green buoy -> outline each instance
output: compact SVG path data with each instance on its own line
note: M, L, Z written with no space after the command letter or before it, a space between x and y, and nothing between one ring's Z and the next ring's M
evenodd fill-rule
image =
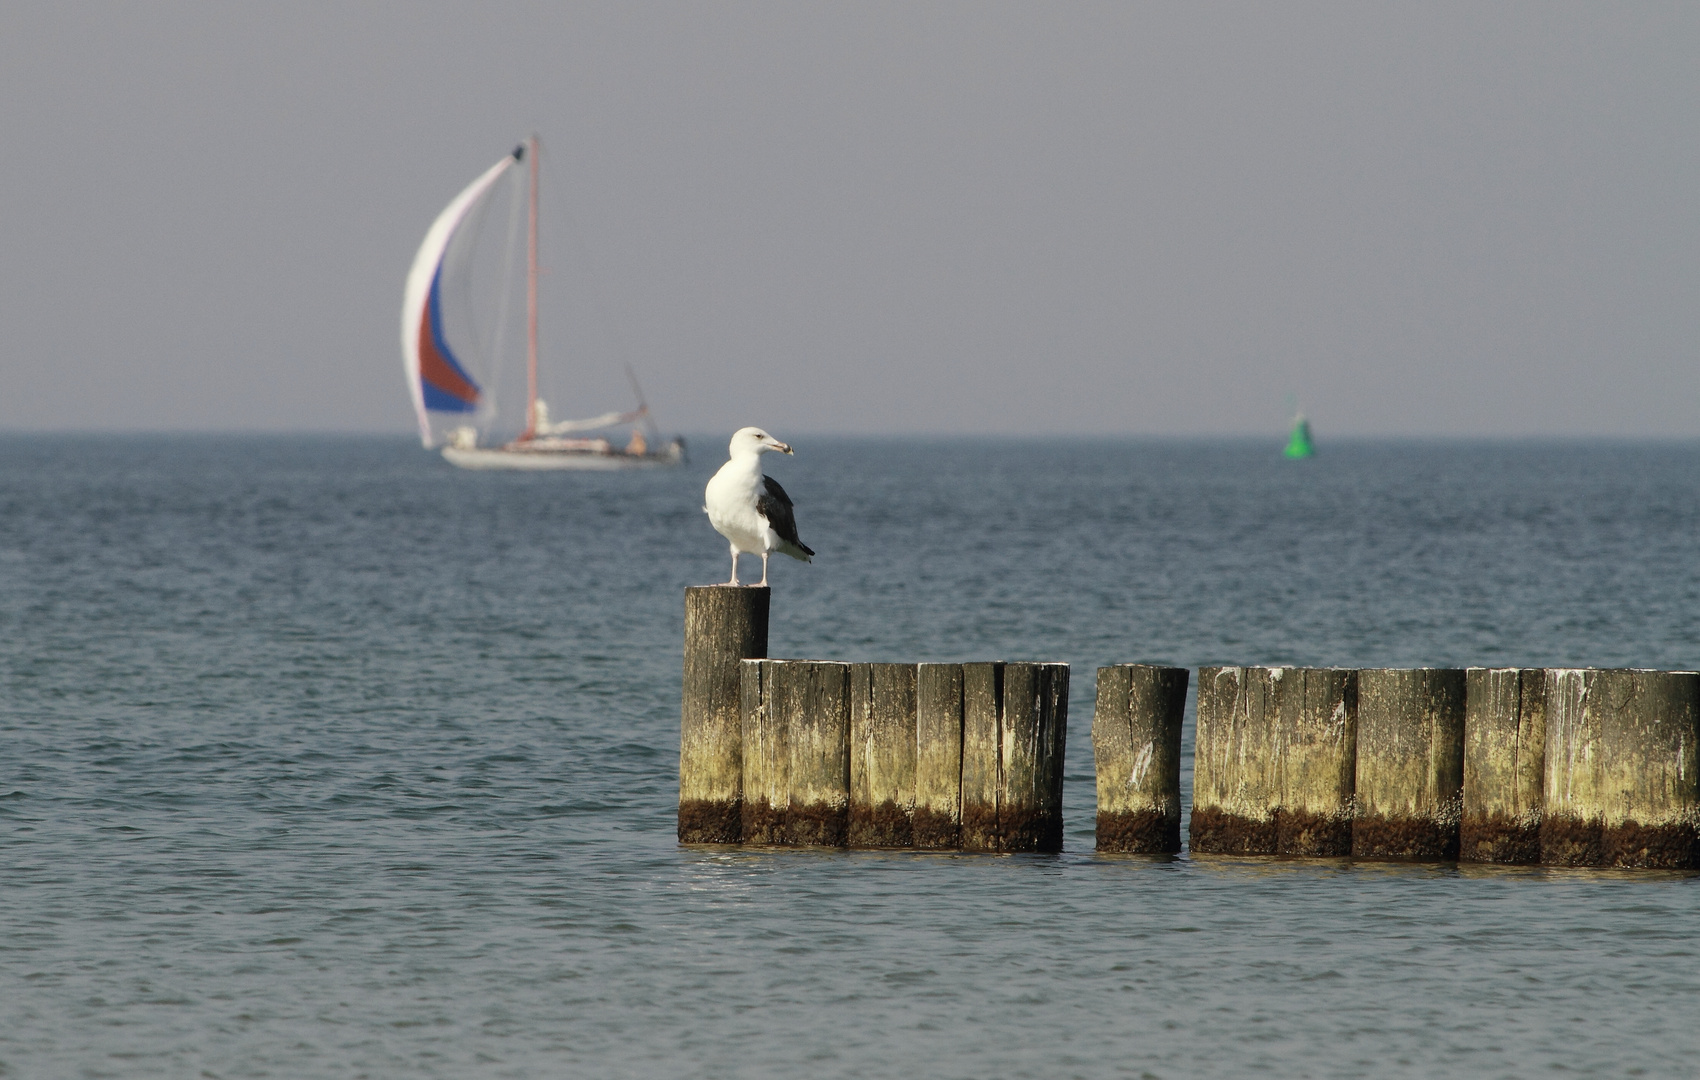
M1301 413L1295 416L1290 438L1283 452L1285 458L1298 459L1311 457L1315 453L1308 420Z

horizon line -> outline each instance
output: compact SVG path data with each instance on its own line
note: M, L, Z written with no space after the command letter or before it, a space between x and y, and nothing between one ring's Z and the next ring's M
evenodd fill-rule
M1288 435L1280 430L1263 433L1229 432L1176 433L1172 432L1074 431L1006 432L817 429L790 429L790 437L862 440L901 438L929 442L993 441L997 442L1052 441L1283 443ZM156 437L277 439L282 438L336 438L417 441L417 432L343 428L248 429L238 428L0 428L0 438L24 439L33 437L107 439ZM1618 434L1603 432L1557 434L1535 433L1497 434L1411 432L1407 433L1335 434L1316 439L1320 446L1381 443L1674 443L1700 441L1700 434ZM688 440L700 441L727 437L721 431L672 432Z

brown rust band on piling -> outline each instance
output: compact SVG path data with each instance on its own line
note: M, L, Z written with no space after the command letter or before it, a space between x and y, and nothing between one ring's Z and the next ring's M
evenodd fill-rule
M742 836L742 770L740 700L740 663L745 659L767 655L770 589L715 586L686 588L685 609L677 834L683 843L738 843Z
M1546 712L1545 671L1541 669L1469 668L1466 679L1465 741L1459 857L1463 861L1515 864L1539 863L1545 765Z
M916 804L917 708L917 665L911 664L859 663L851 665L850 768L850 809L848 842L851 847L883 848L908 847L914 842L912 821Z
M1359 858L1422 861L1452 861L1458 858L1463 775L1463 744L1466 673L1463 669L1366 669L1358 671L1358 735L1356 785L1359 813L1353 824L1352 856Z
M1180 852L1180 739L1189 674L1184 668L1131 664L1099 667L1091 728L1097 791L1096 848L1099 852L1170 853Z
M1193 803L1189 826L1189 848L1196 854L1256 855L1277 853L1278 833L1275 811L1279 802L1279 777L1265 699L1270 687L1266 669L1231 666L1208 666L1199 668L1194 763Z
M1053 852L1062 850L1062 788L1067 716L1068 666L1064 663L964 663L964 713L961 846L965 850L1016 852Z
M1688 869L1700 867L1700 711L1700 673L1618 669L1558 669L1547 672L1547 730L1541 852L1543 864Z
M915 804L912 819L912 841L917 849L956 849L961 843L964 708L963 665L925 662L916 667L916 700Z

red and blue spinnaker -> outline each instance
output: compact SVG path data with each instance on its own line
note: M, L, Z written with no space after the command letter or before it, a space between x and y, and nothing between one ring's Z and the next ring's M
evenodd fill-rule
M445 329L443 288L444 270L463 226L488 197L499 180L520 161L517 153L508 155L475 180L454 199L434 221L416 255L407 279L402 312L402 341L404 362L424 445L429 448L437 442L429 414L468 414L477 412L485 394L461 360Z

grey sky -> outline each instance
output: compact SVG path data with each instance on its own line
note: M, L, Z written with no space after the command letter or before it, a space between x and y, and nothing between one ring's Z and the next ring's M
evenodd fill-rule
M1661 4L444 4L53 4L0 8L0 427L411 431L396 329L403 276L429 221L458 189L534 128L546 142L544 348L558 416L626 405L620 359L634 361L665 427L712 432L758 422L778 432L1279 433L1293 392L1323 434L1700 435L1700 4Z

